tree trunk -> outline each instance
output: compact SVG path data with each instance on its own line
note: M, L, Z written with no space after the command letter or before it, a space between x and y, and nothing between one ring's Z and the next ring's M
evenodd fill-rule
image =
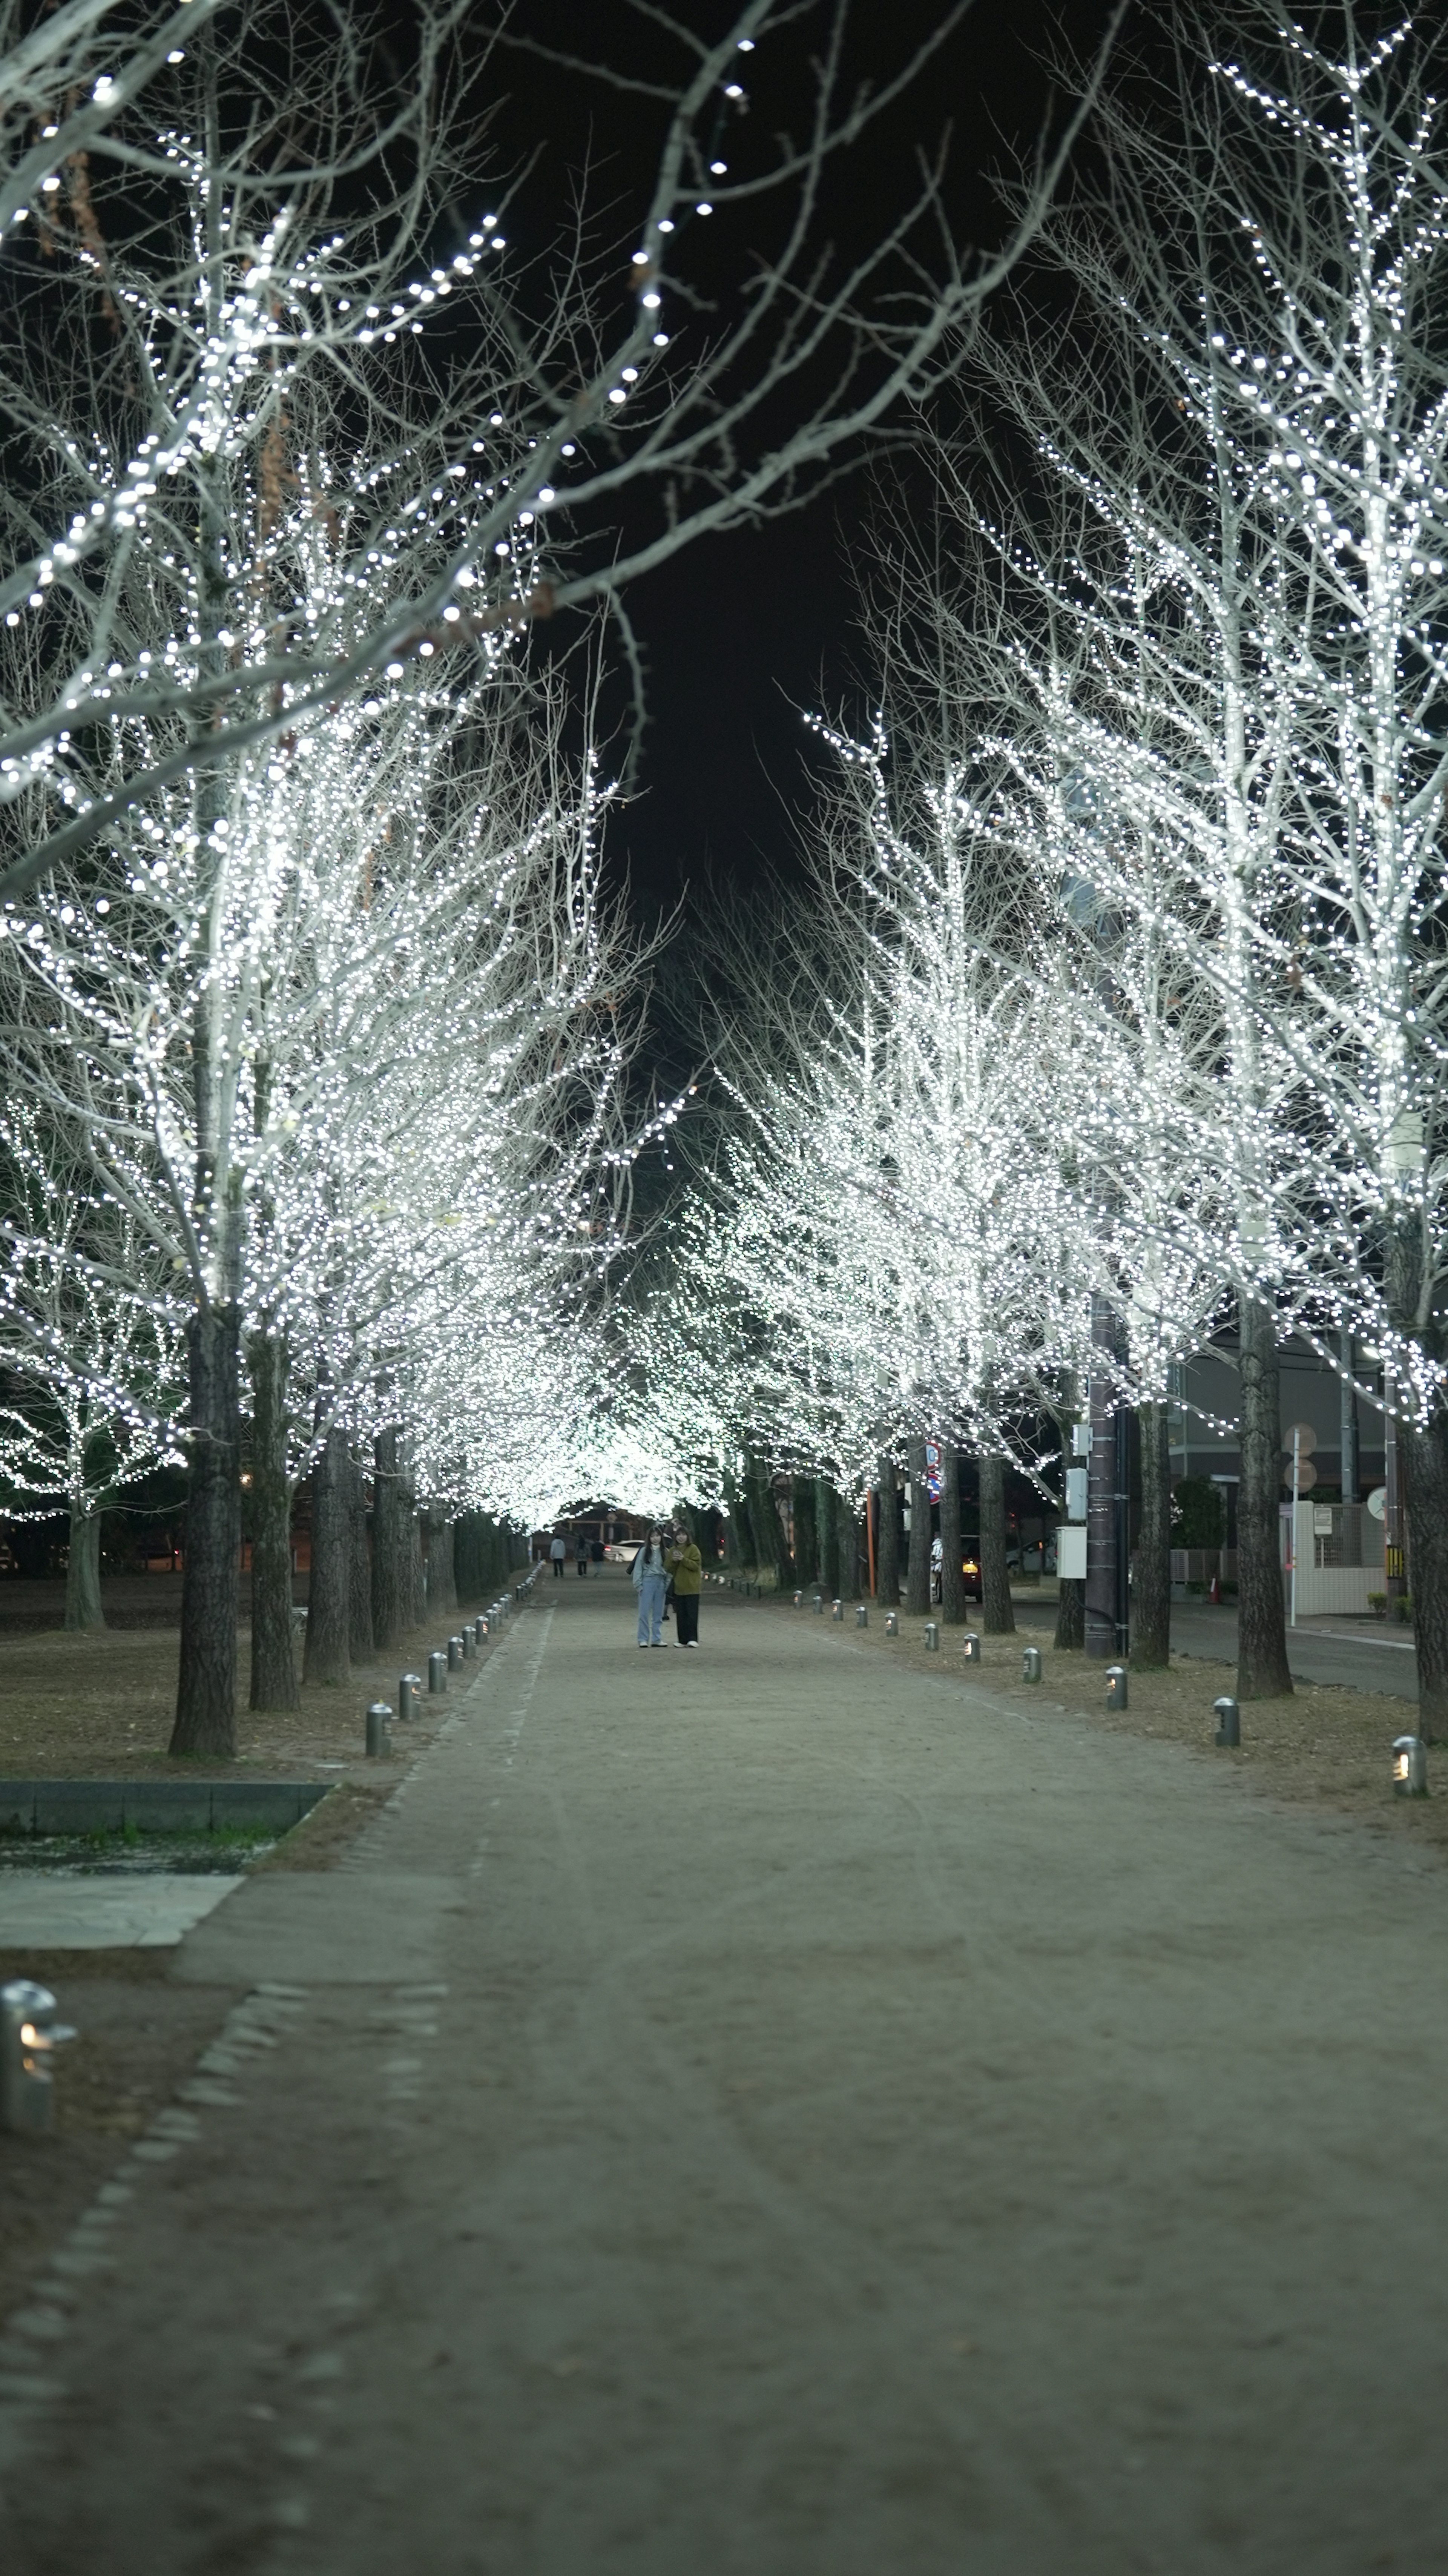
M960 1504L960 1451L954 1444L941 1442L941 1478L940 1531L942 1546L942 1623L948 1626L963 1626L968 1618L963 1575L963 1551Z
M739 1568L753 1561L747 1499L738 1481L726 1470L723 1477L723 1492L726 1509L724 1519L725 1563L732 1568Z
M979 1459L980 1528L980 1553L982 1584L982 1626L985 1633L995 1635L1015 1633L1015 1622L1006 1561L1006 1527L1003 1456L999 1453L982 1453Z
M897 1473L893 1459L887 1455L880 1459L878 1486L878 1517L876 1537L876 1598L883 1607L892 1608L899 1605L899 1518Z
M235 1306L214 1306L194 1314L188 1337L190 1490L186 1509L178 1693L169 1752L234 1758L236 1751L237 1632L239 1603L240 1513L239 1331Z
M365 1486L360 1464L349 1448L349 1642L351 1661L362 1666L370 1662L376 1650L372 1611L372 1577L368 1542Z
M1085 1583L1078 1579L1066 1579L1058 1582L1058 1613L1053 1643L1057 1651L1085 1651Z
M909 1444L908 1493L910 1509L907 1561L906 1607L911 1616L928 1617L931 1604L931 1511L926 1474L925 1444L922 1438Z
M484 1559L491 1532L486 1530L482 1514L470 1512L459 1516L454 1535L454 1575L460 1606L469 1605L480 1597L485 1587Z
M1237 1687L1239 1701L1291 1695L1293 1687L1287 1657L1280 1549L1280 1473L1281 1439L1278 1355L1273 1314L1257 1300L1243 1299L1240 1312L1241 1435L1237 1533L1239 1653Z
M373 1632L377 1651L395 1647L414 1623L412 1603L412 1532L411 1493L399 1469L399 1433L395 1425L378 1435L374 1443L373 1476L373 1538L371 1578Z
M427 1600L430 1617L450 1617L458 1608L454 1558L454 1524L451 1517L439 1518L429 1514L428 1519L429 1536L427 1558Z
M821 1478L816 1484L816 1521L819 1539L820 1582L825 1595L830 1600L842 1597L841 1557L841 1523L843 1515L840 1499L829 1481Z
M815 1507L815 1482L813 1478L795 1477L792 1481L792 1503L795 1579L799 1587L806 1588L815 1583L818 1575L818 1526Z
M1170 1602L1171 1493L1170 1482L1169 1409L1165 1403L1147 1403L1138 1408L1142 1510L1133 1574L1130 1662L1134 1669L1164 1669L1170 1664Z
M292 1496L286 1457L286 1400L288 1357L284 1336L260 1329L248 1337L247 1354L251 1399L252 1600L250 1706L253 1711L289 1711L300 1705L293 1628L290 1521Z
M780 1590L788 1588L792 1571L792 1562L769 1476L758 1460L748 1456L746 1474L747 1496L757 1552L755 1561L760 1574L773 1573Z
M64 1614L64 1628L68 1631L98 1631L106 1627L100 1592L100 1557L101 1515L99 1508L88 1513L71 1506Z
M413 1507L409 1513L409 1574L411 1594L411 1627L421 1628L427 1620L426 1570L423 1542L422 1515Z
M1411 1553L1413 1611L1419 1693L1418 1731L1428 1742L1448 1741L1448 1417L1439 1411L1423 1429L1404 1419L1398 1427L1399 1451Z
M353 1465L345 1435L335 1427L328 1435L312 1474L312 1518L311 1567L303 1678L310 1683L337 1685L350 1678L351 1524Z

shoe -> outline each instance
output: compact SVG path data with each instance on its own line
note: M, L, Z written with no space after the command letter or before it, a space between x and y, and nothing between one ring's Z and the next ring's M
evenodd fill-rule
M664 1642L661 1638L650 1641L652 1647L658 1649L662 1649Z
M691 1639L684 1642L688 1650L693 1650L697 1645L697 1639Z
M648 1650L648 1640L638 1640L638 1645L640 1650Z

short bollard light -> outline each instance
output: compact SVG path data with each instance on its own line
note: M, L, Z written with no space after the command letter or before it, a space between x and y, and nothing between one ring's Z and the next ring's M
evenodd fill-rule
M77 2035L73 2029L55 2021L56 1998L48 1988L28 1980L17 1980L0 1987L0 2125L12 2132L47 2135L53 2127L54 2094L51 2058L56 2048Z
M476 1626L479 1646L490 1633L490 1620L488 1615L484 1614L477 1619Z
M445 1652L438 1650L430 1653L428 1659L428 1685L430 1694L437 1695L447 1690L447 1659Z
M389 1704L379 1702L370 1704L366 1712L366 1753L369 1758L387 1758L391 1751L389 1728L392 1714Z
M831 1615L834 1622L843 1622L843 1605L841 1600L837 1599L832 1602Z
M1022 1680L1027 1683L1040 1683L1042 1676L1042 1652L1037 1646L1028 1646L1023 1649L1022 1666Z
M925 1650L934 1653L939 1651L939 1624L933 1621L928 1621L925 1626L924 1635Z
M461 1635L461 1647L464 1660L474 1659L476 1652L476 1642L475 1631L471 1623L465 1623Z
M980 1633L972 1631L966 1631L962 1640L962 1650L964 1663L972 1665L979 1665L983 1662L982 1642Z
M862 1604L856 1606L855 1617L855 1623L858 1629L865 1629L868 1625L868 1609L866 1605Z
M422 1678L414 1673L406 1673L400 1676L398 1686L398 1715L400 1723L410 1721L417 1715L417 1704L423 1688Z
M1218 1748L1234 1749L1241 1746L1239 1703L1229 1695L1221 1695L1213 1702L1213 1711L1218 1723L1214 1741Z
M899 1637L899 1621L898 1614L892 1611L887 1613L885 1620L885 1633L887 1637Z
M1428 1792L1425 1742L1415 1735L1404 1735L1395 1740L1393 1747L1393 1785L1395 1794L1402 1796L1426 1796Z
M801 1607L803 1603L803 1592L796 1590L793 1596L793 1606L796 1610Z
M824 1598L821 1593L817 1592L812 1597L811 1607L814 1615L822 1615L825 1607Z
M460 1668L464 1658L464 1642L460 1633L449 1637L446 1648L448 1669L452 1671Z
M1124 1710L1128 1705L1128 1675L1125 1666L1114 1664L1106 1667L1106 1706L1108 1710Z

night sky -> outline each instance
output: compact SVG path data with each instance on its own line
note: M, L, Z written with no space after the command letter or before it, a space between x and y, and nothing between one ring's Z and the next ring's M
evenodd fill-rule
M867 668L857 631L851 540L869 514L925 506L924 470L898 457L860 466L788 521L700 542L631 590L628 608L647 655L649 726L637 798L610 830L610 873L627 875L642 917L670 908L687 885L699 899L709 876L738 885L790 870L811 792L801 708L860 711L868 704ZM1046 64L1053 51L1091 52L1110 13L1106 0L977 2L919 81L841 161L825 229L845 253L858 255L911 194L917 153L950 129L949 212L958 242L988 248L1005 225L991 171L1031 146L1046 114L1061 115L1064 102ZM539 207L587 157L593 202L629 210L653 171L648 113L517 55L507 66L507 131L536 135L542 148L524 197ZM941 14L936 0L858 0L854 67L884 79ZM586 14L588 51L641 69L648 59L628 14L611 0ZM547 0L524 0L512 24L547 39L581 45L580 13ZM711 236L716 288L726 312L731 264L749 251L749 215L736 212ZM684 14L709 33L728 21L728 7L691 2ZM801 78L795 115L802 120L809 89Z

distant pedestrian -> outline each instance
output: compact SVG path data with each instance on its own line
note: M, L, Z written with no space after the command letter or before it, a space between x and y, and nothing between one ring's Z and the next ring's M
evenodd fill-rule
M605 1545L602 1539L596 1538L590 1543L590 1561L594 1566L602 1565L605 1561Z
M702 1577L702 1556L697 1543L684 1532L679 1530L666 1558L671 1573L676 1617L677 1641L680 1647L696 1648Z
M638 1599L638 1646L642 1648L662 1646L661 1628L664 1598L668 1578L662 1530L655 1524L634 1556L632 1579Z
M567 1554L567 1544L563 1532L559 1530L554 1532L549 1551L554 1576L557 1580L563 1578Z
M575 1547L576 1570L580 1578L586 1578L589 1564L589 1545L586 1533L580 1531L577 1536Z

